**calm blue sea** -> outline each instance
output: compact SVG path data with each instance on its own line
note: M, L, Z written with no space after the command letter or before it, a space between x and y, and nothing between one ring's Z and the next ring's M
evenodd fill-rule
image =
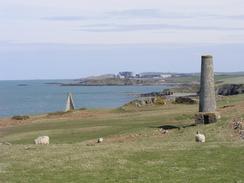
M73 95L76 108L113 108L118 107L126 103L135 98L137 94L146 93L156 91L160 91L168 87L166 86L72 86L64 87L56 85L49 85L44 83L57 82L70 82L66 80L64 81L42 80L36 81L0 81L0 117L5 117L17 115L40 114L50 112L63 111L65 107L67 93L71 92Z

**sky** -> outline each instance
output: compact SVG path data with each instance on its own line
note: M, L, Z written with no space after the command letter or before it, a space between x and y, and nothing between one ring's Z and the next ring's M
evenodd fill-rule
M209 54L214 55L215 70L220 72L227 71L244 71L244 0L206 0L202 1L190 0L91 0L37 0L33 1L19 0L0 0L0 80L43 79L61 79L78 78L93 75L112 73L127 70L137 72L155 71L162 72L200 72L200 55Z

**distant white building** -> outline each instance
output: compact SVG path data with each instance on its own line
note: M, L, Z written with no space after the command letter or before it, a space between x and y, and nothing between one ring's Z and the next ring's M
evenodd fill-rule
M169 78L173 76L170 74L161 74L161 77L164 78Z
M138 77L143 78L168 78L173 76L171 74L157 73L153 73L149 72L147 73L143 73L137 74Z

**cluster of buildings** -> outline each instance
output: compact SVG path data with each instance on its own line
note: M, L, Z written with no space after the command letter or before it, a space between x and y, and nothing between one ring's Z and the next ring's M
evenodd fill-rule
M162 80L167 78L176 77L184 77L195 76L199 76L199 73L172 73L154 72L146 72L135 74L133 72L129 71L122 71L124 72L120 72L117 74L107 74L96 76L92 76L85 78L88 79L112 79L116 78L125 79L162 79Z
M152 72L148 72L136 74L132 73L134 72L127 71L123 71L125 72L119 72L117 76L119 78L124 78L128 79L133 78L167 78L172 77L172 74L168 73Z

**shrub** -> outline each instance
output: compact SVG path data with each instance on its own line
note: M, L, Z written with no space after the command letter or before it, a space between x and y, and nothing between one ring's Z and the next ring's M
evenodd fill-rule
M159 96L155 98L155 104L158 105L165 105L166 103L165 99L163 97L159 97Z
M23 116L13 116L12 119L17 120L26 120L30 118L30 117L25 115Z

